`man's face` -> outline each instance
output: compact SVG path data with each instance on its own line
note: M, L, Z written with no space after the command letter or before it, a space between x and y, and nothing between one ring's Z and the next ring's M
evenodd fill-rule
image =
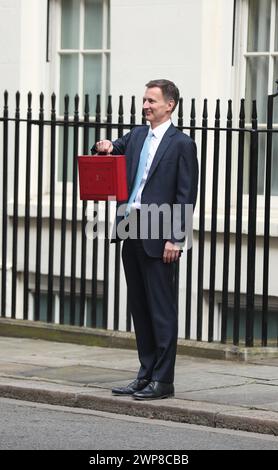
M160 88L156 87L151 88L146 88L146 90L143 99L143 108L144 114L146 118L150 123L152 128L156 127L169 119L174 105L174 100L165 100L165 99Z

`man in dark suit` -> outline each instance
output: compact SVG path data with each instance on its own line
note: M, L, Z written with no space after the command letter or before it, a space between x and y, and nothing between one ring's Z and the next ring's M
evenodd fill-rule
M198 164L196 154L196 145L192 139L174 127L170 118L179 100L179 91L173 82L166 80L154 80L147 83L143 101L143 111L150 126L139 126L134 128L125 136L113 142L105 140L96 143L93 150L109 153L116 155L125 154L127 158L127 171L129 198L124 209L120 208L122 217L117 217L117 239L125 238L122 255L128 290L128 295L136 336L140 368L136 379L128 385L111 389L114 395L129 395L138 400L166 398L174 395L174 369L175 365L178 327L177 308L175 301L174 280L175 265L179 258L187 227L186 207L194 207L196 202L198 181ZM123 237L121 225L136 222L138 236ZM174 209L180 209L178 218L174 213Z

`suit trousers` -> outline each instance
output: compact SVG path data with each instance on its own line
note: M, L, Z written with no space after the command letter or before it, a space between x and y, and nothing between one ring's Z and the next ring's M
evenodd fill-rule
M147 255L141 239L126 239L123 245L122 255L128 291L128 300L134 324L140 367L138 374L138 379L147 379L167 383L173 383L177 344L178 325L177 310L175 299L174 279L176 263L167 264L160 258L154 258Z

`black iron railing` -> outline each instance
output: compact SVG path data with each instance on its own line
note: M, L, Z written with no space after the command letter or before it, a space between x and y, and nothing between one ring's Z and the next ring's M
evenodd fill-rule
M99 95L94 116L89 115L89 98L86 94L84 114L80 116L78 95L74 101L74 115L69 117L69 97L65 96L63 117L57 118L55 94L51 98L50 120L45 118L44 95L40 94L40 107L38 119L34 119L32 112L32 94L28 94L26 119L20 115L20 94L16 93L14 118L9 115L8 95L5 91L3 116L1 122L2 157L1 294L1 316L95 327L132 330L128 299L122 300L123 282L120 245L111 247L109 240L109 203L104 203L104 242L97 236L91 241L86 238L87 201L80 203L78 193L77 154L90 154L91 145L103 136L109 139L121 136L136 124L135 97L131 101L129 123L124 123L123 96L119 100L117 123L113 122L112 100L109 96L106 116L102 115ZM268 96L267 126L261 128L257 121L256 101L253 102L251 124L246 123L244 100L241 100L238 127L234 125L232 104L229 100L225 126L221 127L219 99L217 99L213 126L209 126L208 103L205 99L200 127L196 123L195 99L191 100L190 121L186 126L184 120L184 102L180 100L176 127L189 134L197 142L200 171L198 204L195 213L193 246L185 253L185 262L177 266L176 293L180 305L179 314L184 326L183 338L188 339L241 343L251 347L258 338L262 346L277 344L278 292L270 292L275 304L269 304L271 192L273 137L278 132L277 123L273 122L274 104L278 94ZM265 180L263 212L263 247L259 255L262 259L262 269L258 270L256 263L258 252L257 218L258 210L258 158L265 158L264 176ZM265 155L260 154L259 141L261 133L266 135ZM245 209L244 202L247 198L247 222L243 231ZM61 182L58 175L57 159L61 159ZM98 212L101 203L94 202L94 211ZM223 228L219 227L219 219L223 218ZM235 223L231 229L232 216ZM140 124L146 121L141 116ZM35 217L32 211L35 205Z

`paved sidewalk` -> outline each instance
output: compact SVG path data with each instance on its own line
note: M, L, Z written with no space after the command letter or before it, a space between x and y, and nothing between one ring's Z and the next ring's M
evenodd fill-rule
M78 407L144 417L199 424L208 426L243 430L278 435L278 358L268 359L255 359L246 363L239 362L196 358L185 356L177 356L175 387L176 391L175 398L140 402L128 397L113 397L111 393L112 386L126 384L135 378L138 367L137 355L136 351L120 349L93 347L42 340L20 338L0 337L0 396L52 404Z

